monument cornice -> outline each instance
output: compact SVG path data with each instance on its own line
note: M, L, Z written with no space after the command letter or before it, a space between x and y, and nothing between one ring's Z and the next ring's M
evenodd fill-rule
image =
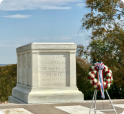
M34 50L76 50L77 46L76 44L72 43L31 43L23 46L19 46L21 47L16 48L16 52L18 53L23 51Z

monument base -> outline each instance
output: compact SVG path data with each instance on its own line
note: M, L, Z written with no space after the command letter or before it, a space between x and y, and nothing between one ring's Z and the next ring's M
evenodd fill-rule
M17 86L14 88L13 88L12 92L12 96L9 96L9 103L26 104L34 104L51 103L66 103L79 102L83 102L84 100L84 96L82 92L81 92L76 88L72 88L68 87L57 89L53 88L55 89L37 89L39 88L29 89L27 87L27 91L26 88Z

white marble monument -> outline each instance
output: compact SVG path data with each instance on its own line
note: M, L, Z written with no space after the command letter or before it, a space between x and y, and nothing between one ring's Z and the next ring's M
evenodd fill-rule
M76 85L76 44L72 43L30 43L32 44L25 45L17 48L17 82L16 86L12 90L12 96L9 96L9 103L33 104L52 103L63 103L78 102L82 102L84 101L84 97L83 93L79 91Z

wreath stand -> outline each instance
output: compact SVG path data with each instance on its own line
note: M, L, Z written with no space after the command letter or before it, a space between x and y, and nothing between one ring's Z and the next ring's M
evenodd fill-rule
M94 90L94 93L92 101L91 108L89 110L89 114L90 114L91 110L94 109L94 114L96 114L96 111L115 111L116 114L117 114L117 112L115 108L114 107L109 95L107 90L106 89L106 93L109 99L110 103L112 107L112 109L104 109L104 105L103 108L103 110L96 109L96 99L97 95L97 90ZM92 108L94 100L95 100L95 102L94 106L95 108L93 108Z

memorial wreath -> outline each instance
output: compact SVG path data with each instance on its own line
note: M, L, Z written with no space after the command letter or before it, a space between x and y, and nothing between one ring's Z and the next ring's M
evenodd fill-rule
M89 69L90 72L88 73L89 75L89 77L88 77L90 80L91 85L94 86L95 89L99 90L103 89L104 92L105 89L109 89L111 84L112 84L113 80L112 72L107 66L102 63L104 62L96 62L94 65L96 66L91 66ZM97 77L96 75L97 73Z

